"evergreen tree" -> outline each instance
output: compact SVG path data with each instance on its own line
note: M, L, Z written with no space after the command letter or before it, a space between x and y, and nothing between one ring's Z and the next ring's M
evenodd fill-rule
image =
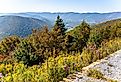
M74 51L79 52L82 52L82 50L84 47L85 45L86 47L86 42L88 41L90 33L90 26L84 21L82 21L82 23L76 27L74 28L76 29L72 30L70 34L75 38L74 42L75 41L73 44L73 47L72 47ZM74 50L74 49L75 49L76 50Z
M64 50L63 47L65 40L64 39L66 35L65 35L67 28L66 30L65 25L63 21L60 17L61 16L58 16L54 26L51 32L51 37L53 40L53 47L54 51L53 54L57 54L61 51Z
M57 19L54 26L53 31L54 32L56 32L61 35L61 34L64 35L67 29L66 30L65 25L63 21L58 14Z

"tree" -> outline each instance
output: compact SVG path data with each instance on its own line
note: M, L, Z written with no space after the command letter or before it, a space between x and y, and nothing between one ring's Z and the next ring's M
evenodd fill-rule
M70 33L75 39L73 45L73 51L75 49L76 52L82 52L82 50L86 45L87 42L89 38L90 32L90 28L89 24L88 24L84 21L82 21L82 23L80 25L76 26L74 30L70 31Z
M57 19L54 26L53 31L54 32L56 32L60 35L65 35L65 33L67 29L66 30L65 25L63 21L58 14Z
M37 51L35 51L42 55L46 58L50 57L51 56L56 57L58 56L60 52L66 51L68 50L64 50L68 48L69 50L68 46L69 48L71 44L69 44L71 38L70 36L66 36L66 31L65 26L62 19L61 20L60 16L58 16L54 26L53 25L53 29L50 31L49 31L47 26L39 30L33 30L33 32L29 39L29 40L32 44L33 46L37 46L35 47Z
M58 16L54 26L51 32L51 35L53 36L51 36L53 40L53 45L54 53L52 54L58 54L59 52L64 50L63 47L65 40L63 39L67 36L65 35L66 33L67 28L66 30L65 25L63 21L60 17L61 16Z
M51 34L47 26L44 27L38 30L34 30L34 31L30 37L29 36L29 40L36 49L36 52L40 54L41 55L42 55L46 58L51 57L49 56L53 55L53 50L52 50L54 43L53 42L54 40L52 36L52 32Z

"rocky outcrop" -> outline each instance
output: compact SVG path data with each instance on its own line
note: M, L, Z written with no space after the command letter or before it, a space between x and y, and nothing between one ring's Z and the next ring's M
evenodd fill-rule
M96 69L100 71L104 76L106 79L110 79L114 81L114 80L118 82L121 82L121 50L120 50L116 52L103 59L99 60L98 61L93 63L86 67L82 68L82 71L80 72L78 72L74 74L70 75L66 78L64 78L64 81L67 82L110 82L112 81L108 81L103 79L97 79L90 77L87 76L87 73L89 69Z

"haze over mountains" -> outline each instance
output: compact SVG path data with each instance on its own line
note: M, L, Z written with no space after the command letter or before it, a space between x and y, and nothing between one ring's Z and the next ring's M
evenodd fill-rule
M2 38L2 37L10 35L14 35L14 34L19 36L24 37L31 33L32 29L37 28L39 28L47 24L47 23L41 20L37 19L24 17L16 16L1 16L0 19L0 38Z
M8 13L4 14L6 13L1 13L0 16L7 15L21 16L26 17L30 17L43 20L44 21L51 21L49 22L53 23L58 15L60 15L63 20L68 24L73 23L73 25L77 25L79 23L83 20L85 20L89 23L98 23L103 22L109 20L120 18L121 18L121 12L117 12L107 13L78 13L72 12L58 13L43 12L38 13L40 12L36 13L38 12L28 12L24 13Z
M28 36L26 35L31 34L31 30L35 28L39 28L45 25L49 25L47 26L52 27L54 25L54 21L55 21L57 16L60 15L61 17L64 21L66 25L66 27L71 28L79 24L80 24L81 21L84 20L91 24L95 24L110 20L117 19L121 18L121 12L104 13L76 13L72 12L62 13L57 13L43 12L39 13L35 12L27 12L25 13L0 13L0 38L2 38L2 37L15 34L23 37Z

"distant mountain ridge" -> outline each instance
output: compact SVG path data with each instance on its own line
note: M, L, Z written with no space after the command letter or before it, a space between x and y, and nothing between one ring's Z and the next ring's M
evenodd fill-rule
M80 24L81 21L84 20L91 24L95 24L103 22L110 20L121 18L121 12L104 13L80 13L70 12L60 13L62 12L58 13L43 12L27 12L23 13L10 13L4 14L4 13L2 14L1 12L0 16L7 15L20 16L25 17L29 17L38 19L42 20L46 22L48 22L48 24L52 24L53 25L55 20L58 15L62 16L61 17L64 21L67 27L73 27L79 24Z
M84 20L89 23L92 24L96 24L101 23L107 21L118 19L120 19L121 17L121 12L104 13L77 13L73 12L59 13L42 12L27 12L23 13L0 13L0 39L6 36L10 35L14 35L14 34L19 36L24 37L30 34L31 34L32 29L37 28L43 27L44 25L48 25L49 27L49 28L53 26L55 22L57 16L60 15L62 19L63 19L65 24L67 28L71 28L75 27L75 26L80 24L80 22Z
M12 16L11 15L7 16L0 16L0 39L6 36L13 35L17 35L23 37L27 36L27 35L31 34L32 30L33 29L40 28L44 26L45 25L46 25L48 24L44 21L38 19L25 17L16 16Z

